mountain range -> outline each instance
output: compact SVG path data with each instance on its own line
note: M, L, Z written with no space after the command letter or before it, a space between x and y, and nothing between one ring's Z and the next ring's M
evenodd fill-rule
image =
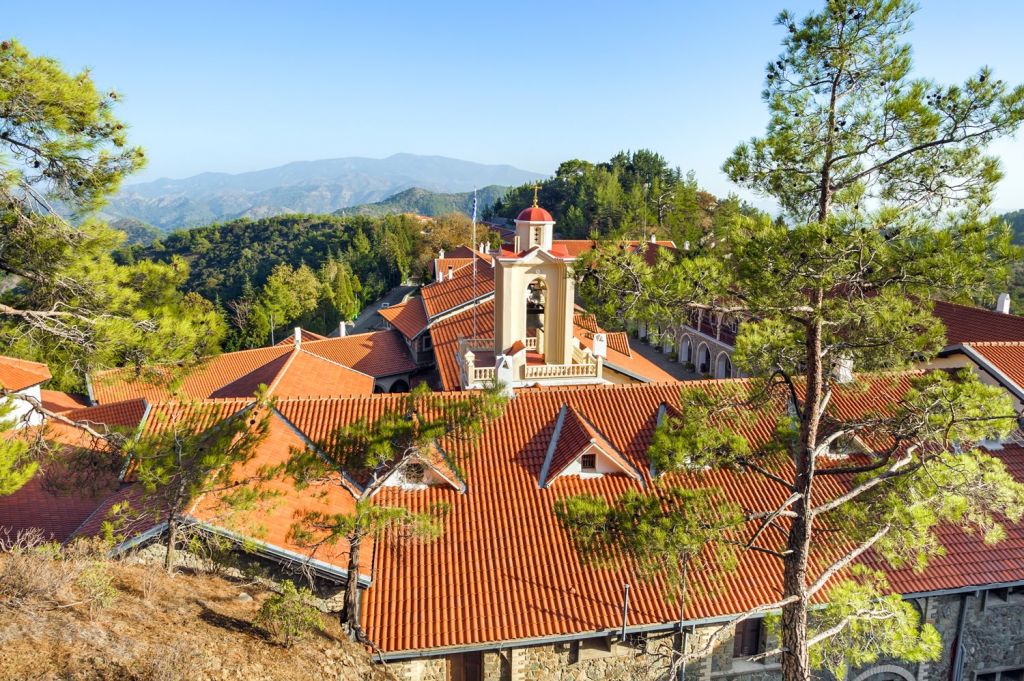
M111 220L132 219L168 231L243 217L258 218L287 213L328 213L363 204L375 204L410 189L453 195L469 192L477 186L492 191L492 185L503 187L518 185L544 178L542 174L504 165L487 165L439 156L397 154L383 159L355 157L296 162L273 168L236 174L204 173L184 179L163 179L126 186L108 202L103 214ZM466 202L464 198L442 199L444 203ZM410 208L410 212L428 212Z

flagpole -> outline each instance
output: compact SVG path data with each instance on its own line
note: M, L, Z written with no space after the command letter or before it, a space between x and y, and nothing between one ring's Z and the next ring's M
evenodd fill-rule
M477 193L474 187L473 196L472 225L472 274L472 285L473 315L473 338L477 338L476 300L477 251L478 245L476 239L477 201Z

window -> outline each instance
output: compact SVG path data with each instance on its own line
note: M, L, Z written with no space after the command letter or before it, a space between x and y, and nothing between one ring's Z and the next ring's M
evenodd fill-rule
M1014 667L987 671L980 671L975 674L975 681L1020 681L1024 676L1024 667Z
M734 646L733 657L738 658L749 657L757 654L761 652L762 640L762 621L759 617L743 620L736 625L734 637Z
M596 468L596 454L592 453L582 454L580 458L581 465L581 469L585 471L594 471Z
M421 338L421 346L424 351L432 349L432 340L430 334L424 334Z

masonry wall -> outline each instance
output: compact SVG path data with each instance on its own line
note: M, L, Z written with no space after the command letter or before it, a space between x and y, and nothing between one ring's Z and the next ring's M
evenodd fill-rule
M974 681L977 674L1024 667L1024 593L1002 597L991 591L987 597L973 595L963 598L959 595L932 597L915 601L927 621L937 627L943 639L944 648L940 660L919 664L883 659L868 668L849 670L847 681L947 681L952 679L953 653L961 604L966 604L963 634L963 664L962 681ZM614 642L604 648L594 643L568 642L483 652L483 680L488 681L666 681L671 660L668 650L679 645L678 635L652 634L643 641L630 646ZM711 654L687 664L686 681L776 681L782 677L777 660L755 663L733 658L733 639L727 636ZM435 657L426 659L390 663L389 667L403 681L447 681L460 678L449 669L459 663L453 658ZM688 636L688 650L702 648L716 627L705 627ZM776 648L778 641L764 640L763 649ZM830 675L821 672L818 678L831 681ZM998 681L1010 681L1015 677L1009 674Z

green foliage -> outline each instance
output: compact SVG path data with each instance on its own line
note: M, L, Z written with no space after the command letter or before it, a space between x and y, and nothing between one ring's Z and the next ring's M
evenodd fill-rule
M554 510L558 521L569 534L578 553L585 562L604 568L618 566L623 557L628 557L643 579L663 578L670 590L666 595L669 599L685 598L687 572L692 569L700 572L732 569L735 563L735 553L731 545L723 541L724 535L740 525L743 519L738 506L721 498L718 490L707 488L693 489L666 485L649 494L629 490L610 503L603 498L591 495L579 495L556 500Z
M914 7L905 0L832 0L800 21L782 12L783 54L768 66L764 96L771 116L765 136L738 146L723 168L735 183L778 201L792 224L739 213L718 224L715 249L699 249L649 265L615 245L591 254L577 269L582 297L602 313L669 329L692 316L724 314L740 321L734 363L751 377L747 399L724 393L705 403L685 397L682 417L667 420L651 454L665 470L738 465L778 486L788 500L773 511L787 518L784 541L750 546L779 556L784 576L780 592L793 600L783 605L783 675L789 681L808 679L807 603L818 589L814 567L876 546L889 560L922 566L940 550L935 529L948 522L998 540L1004 520L1020 517L1024 497L999 460L970 449L980 439L1000 436L1015 424L1010 401L972 375L929 374L914 379L912 390L861 415L848 405L864 388L835 382L852 366L860 372L902 369L932 357L945 343L943 327L931 315L929 300L990 301L1007 280L1010 264L1019 256L1005 224L986 215L999 172L998 162L985 152L990 141L1015 132L1024 118L1024 87L1010 88L984 68L962 85L944 86L910 76L910 47L904 41ZM891 635L889 652L916 659L935 654L934 641L903 636L916 628L908 610L883 593L881 599L851 586L831 594L836 612L852 618L846 632L861 642ZM772 442L752 453L742 452L743 418L726 416L729 410L771 415L778 425ZM853 479L848 493L833 500L822 499L818 478ZM831 453L855 441L868 450L837 465ZM850 659L863 660L867 644L852 641ZM838 669L842 663L822 653L815 661ZM858 615L867 600L885 613ZM872 378L879 395L891 387L879 375Z
M688 241L694 248L703 245L713 246L718 225L726 223L736 213L754 215L758 212L732 196L721 201L700 189L692 173L684 175L679 169L671 169L661 155L649 150L639 150L635 152L620 152L607 162L595 164L579 160L563 161L553 178L540 183L539 201L558 221L558 231L567 238L612 237L644 238L647 234L656 233L660 238L673 240L681 246ZM511 188L485 215L513 219L521 209L532 204L533 184Z
M0 497L12 494L25 485L36 473L38 469L38 462L31 456L29 444L25 440L3 435L10 431L16 424L12 419L6 418L15 407L14 398L9 397L0 402Z
M436 217L456 212L468 216L472 214L473 206L473 192L449 193L434 192L414 187L396 194L378 202L354 206L338 210L334 214L343 216L358 215L380 217L390 214L400 214L407 213L430 217ZM507 186L489 185L476 191L479 216L509 191Z
M913 603L894 593L883 574L858 567L852 570L854 578L840 581L830 591L830 602L823 609L815 611L812 618L812 637L835 630L834 634L823 638L821 643L811 648L811 663L816 668L824 668L840 681L845 679L848 670L870 666L882 658L893 658L912 663L920 663L937 659L942 653L942 637L932 624L921 624L919 614ZM769 622L769 626L777 627L777 615Z
M148 246L137 245L119 250L116 258L122 263L146 261L172 262L180 258L190 263L185 287L209 299L219 301L228 309L231 333L226 345L231 349L258 347L269 343L271 324L279 331L299 324L322 334L334 330L342 319L352 319L361 307L413 275L422 276L433 252L423 232L430 229L411 216L392 215L381 218L295 215L284 215L255 221L246 219L176 232Z
M273 499L276 494L264 484L281 473L278 467L261 466L254 470L247 466L254 461L259 447L269 432L271 399L258 394L255 403L228 418L220 418L218 404L182 405L183 416L162 425L158 416L153 425L160 425L138 439L131 448L131 473L143 491L140 510L154 519L168 523L169 535L164 567L170 570L179 532L185 524L184 514L198 498L205 497L210 510L220 516L220 522L230 524L235 514L250 512ZM259 533L250 528L248 534Z
M324 626L323 618L319 610L312 604L313 594L305 587L297 588L291 580L285 580L280 583L279 591L265 600L257 614L255 623L266 630L281 643L287 647L306 636L309 632L323 630Z
M52 59L33 56L15 40L0 43L0 119L4 132L0 144L0 209L0 270L10 284L0 298L0 341L8 347L4 352L49 362L55 373L54 387L83 389L85 373L94 369L156 361L188 361L217 350L225 329L219 314L206 302L179 292L189 273L186 264L173 259L160 266L149 263L117 265L109 254L124 237L89 217L118 186L123 178L144 164L141 149L127 145L126 126L113 115L117 92L99 93L87 72L69 75ZM75 215L81 224L72 227L54 207Z

